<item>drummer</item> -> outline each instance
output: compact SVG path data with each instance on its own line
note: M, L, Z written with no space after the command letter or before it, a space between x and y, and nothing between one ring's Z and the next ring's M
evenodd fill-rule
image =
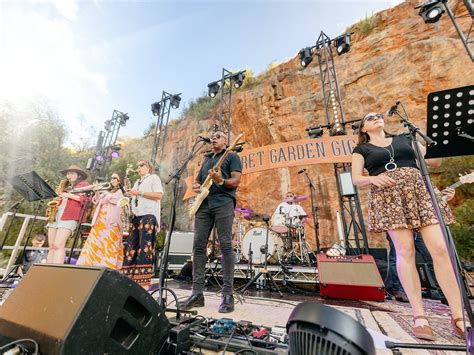
M293 192L288 192L284 201L279 204L273 214L283 214L289 217L292 222L296 216L302 224L305 224L307 219L307 215L305 211L297 202L306 198L297 197ZM296 223L291 223L294 224Z

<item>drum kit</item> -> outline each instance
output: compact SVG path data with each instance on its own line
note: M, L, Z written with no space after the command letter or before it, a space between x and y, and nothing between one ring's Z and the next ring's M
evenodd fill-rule
M306 215L293 215L290 213L275 213L272 217L268 232L268 250L265 254L265 246L267 227L261 220L263 216L255 213L250 209L236 207L235 211L237 215L234 221L233 236L233 242L234 250L237 262L247 262L258 265L264 264L266 254L268 264L276 264L280 263L296 265L311 265L313 261L311 249L306 241L304 226ZM306 200L307 196L297 196L285 201L294 203Z

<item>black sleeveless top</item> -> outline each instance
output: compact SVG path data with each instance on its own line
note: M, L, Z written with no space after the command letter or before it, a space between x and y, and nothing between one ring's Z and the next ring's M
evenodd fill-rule
M369 143L365 143L357 146L353 149L353 153L357 153L363 156L365 160L364 166L368 171L370 176L375 176L386 171L385 166L390 160L390 156L393 146L394 160L398 168L407 167L418 168L415 157L415 153L412 146L410 138L406 135L399 135L392 138L392 147L388 146L384 148Z

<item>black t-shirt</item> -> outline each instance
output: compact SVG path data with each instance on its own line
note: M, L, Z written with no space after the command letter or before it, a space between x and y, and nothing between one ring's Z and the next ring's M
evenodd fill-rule
M385 166L390 160L390 154L394 152L394 160L398 168L407 167L418 168L415 157L415 153L412 146L411 139L405 135L399 135L392 138L392 147L388 146L384 148L374 145L370 143L366 143L359 145L354 148L353 153L361 154L365 158L365 163L364 167L368 170L370 176L375 176L386 171Z
M229 188L212 183L209 194L207 198L206 198L209 208L217 207L230 202L233 201L235 205L236 188ZM242 164L239 156L235 152L231 152L226 158L221 166L221 171L223 179L227 179L231 178L231 171L242 172ZM213 153L207 154L198 175L196 180L202 184L208 175L208 171L217 164L220 158L224 153L225 149L215 155Z

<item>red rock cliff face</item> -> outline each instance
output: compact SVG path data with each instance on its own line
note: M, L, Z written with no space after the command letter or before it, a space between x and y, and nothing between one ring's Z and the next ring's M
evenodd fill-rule
M375 28L365 38L356 32L352 38L352 46L350 52L339 57L335 55L335 62L346 120L359 118L369 111L385 112L396 100L402 101L413 121L424 129L427 96L430 92L473 84L474 65L470 60L446 13L437 24L425 25L414 6L418 1L407 1L397 6L376 14ZM308 137L305 128L326 122L317 58L305 70L300 67L297 55L290 61L283 63L259 79L259 83L251 88L234 91L232 106L232 133L245 133L246 149ZM287 191L309 196L309 188L302 175L296 173L302 167L296 167L245 175L238 191L238 206L252 209L260 213L272 213ZM321 244L326 247L337 239L336 213L339 209L337 191L333 165L321 164L306 167L316 187L315 204L318 208ZM193 138L200 134L208 133L212 123L211 118L207 121L184 120L170 125L165 153L165 165L171 169L188 154ZM370 247L385 246L385 240L383 235L369 234ZM461 1L449 1L451 7L455 9L457 15L467 13ZM388 121L388 130L395 133L404 131L399 123L393 119ZM366 189L359 189L363 211L366 216ZM310 243L314 245L314 231L311 224L306 230ZM309 214L311 208L309 199L300 203ZM197 159L190 164L190 173L200 163ZM465 27L470 18L460 22Z

